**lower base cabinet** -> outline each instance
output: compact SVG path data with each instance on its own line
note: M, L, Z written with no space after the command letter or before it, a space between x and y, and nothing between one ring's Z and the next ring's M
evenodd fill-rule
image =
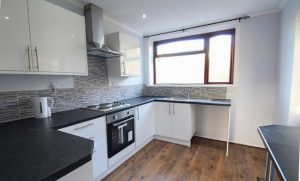
M177 103L161 102L157 102L156 105L156 136L167 138L169 138L173 140L178 140L180 141L176 143L185 142L185 145L190 145L191 138L192 138L195 133L196 111L196 109L194 105L189 104Z
M81 123L68 127L60 129L59 131L65 132L71 134L85 138L90 139L94 141L94 148L92 158L92 166L91 170L92 170L93 179L97 179L100 176L105 173L105 172L108 168L107 144L106 135L106 117L101 117L96 119L95 119Z
M75 125L65 128L60 129L60 131L94 140L94 151L92 157L92 161L74 171L58 180L61 181L80 181L99 180L113 171L116 167L124 162L136 152L140 149L150 140L154 137L162 138L162 140L173 142L180 144L189 145L192 138L195 132L196 110L195 106L188 104L161 102L155 102L142 105L135 108L135 129L136 133L135 138L135 143L128 147L122 152L116 155L114 158L108 159L107 152L106 127L106 118L104 117L99 118ZM85 174L84 178L81 174Z
M138 148L142 146L146 143L151 139L152 139L155 133L155 103L149 103L136 107L135 110L135 126L136 138L135 136L136 147Z
M106 142L104 142L97 145L95 145L94 151L92 156L93 170L93 178L95 179L104 173L108 168L107 153L107 151L106 146L107 148Z
M92 164L91 160L90 162L89 162L85 164L73 171L59 179L56 181L93 181Z

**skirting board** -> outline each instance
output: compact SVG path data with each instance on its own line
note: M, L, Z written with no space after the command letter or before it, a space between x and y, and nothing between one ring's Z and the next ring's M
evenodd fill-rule
M179 140L175 139L162 136L155 135L154 138L155 139L159 140L173 143L182 145L186 146L191 147L191 141L187 141Z
M247 144L235 141L230 141L230 143L232 143L242 145L253 147L260 148L264 148L262 149L266 148L262 145L248 144L249 143L245 143ZM215 138L210 137L197 134L193 135L196 137L209 139L214 140L225 142L227 141L225 139L221 139Z

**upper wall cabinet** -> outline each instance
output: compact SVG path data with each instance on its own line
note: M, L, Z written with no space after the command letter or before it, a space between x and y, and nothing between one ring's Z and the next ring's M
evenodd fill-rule
M16 73L20 74L24 73L31 74L82 75L87 75L87 59L86 50L85 27L85 22L84 17L44 0L28 0L28 5L26 0L2 0L0 14L1 14L0 27L0 45L1 49L0 60L0 73ZM11 18L5 18L6 16Z
M2 0L0 6L0 70L10 72L14 71L23 72L30 72L31 61L29 56L30 52L30 37L28 19L28 15L27 0Z
M85 31L85 19L80 15L74 13L44 0L29 0L29 12L30 22L33 53L33 62L36 66L38 71L43 72L51 72L74 73L85 74L87 70L86 46Z
M112 33L105 36L107 46L112 49L121 52L121 57L114 58L110 58L107 60L109 76L114 77L120 77L139 76L141 73L141 56L140 41L136 38L126 34L118 32L114 33Z

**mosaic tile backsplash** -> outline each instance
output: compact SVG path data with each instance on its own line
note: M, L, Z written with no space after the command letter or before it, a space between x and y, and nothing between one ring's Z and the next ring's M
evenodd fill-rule
M163 87L151 86L149 87L145 87L144 90L143 94L145 95L154 96L165 96L182 97L186 97L188 93L190 97L191 98L197 98L216 99L226 99L227 92L227 88L225 87L173 87L175 86L169 87Z
M144 86L142 85L122 86L112 87L108 86L108 79L107 64L105 60L100 60L93 57L89 57L88 64L89 62L89 76L74 76L74 89L60 89L55 91L51 90L26 91L6 92L0 92L0 122L4 122L31 117L33 117L32 108L32 104L31 97L42 96L52 97L55 102L52 112L59 112L78 108L85 107L89 105L119 100L141 96L142 95Z
M89 65L89 76L74 76L74 88L70 89L61 89L54 91L50 89L49 90L27 91L0 92L0 123L26 118L33 117L32 108L32 104L31 97L43 96L52 97L55 102L52 112L58 112L85 107L89 105L115 101L118 100L127 99L144 95L155 96L177 96L181 97L186 96L189 92L190 97L205 98L214 98L219 99L226 98L227 91L226 87L165 87L146 87L143 85L119 86L113 86L115 87L108 86L108 73L107 64L105 60L93 57L89 57L88 63Z

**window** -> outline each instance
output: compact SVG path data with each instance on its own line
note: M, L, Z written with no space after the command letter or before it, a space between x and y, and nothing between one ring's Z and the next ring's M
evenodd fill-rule
M192 36L154 42L154 83L157 84L233 84L233 70L235 42L235 29L230 30L228 30Z

